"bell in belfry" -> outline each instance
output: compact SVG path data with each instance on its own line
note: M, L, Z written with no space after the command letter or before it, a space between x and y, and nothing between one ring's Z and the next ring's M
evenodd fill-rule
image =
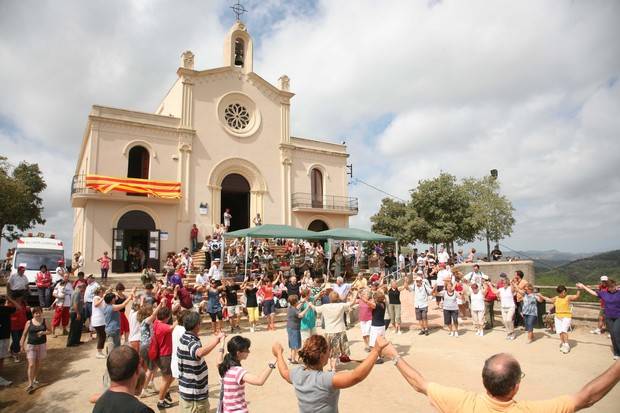
M242 39L237 39L235 42L235 55L234 62L235 66L240 66L241 68L244 64L244 43Z
M236 52L235 55L235 66L243 66L243 54L238 52Z

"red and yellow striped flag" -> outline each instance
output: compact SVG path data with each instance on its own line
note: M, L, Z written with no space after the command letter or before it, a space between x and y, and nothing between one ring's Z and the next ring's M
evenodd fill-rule
M115 191L138 194L147 194L155 197L167 199L181 199L181 182L161 181L133 178L119 178L106 176L92 175L86 175L86 187L93 189L102 193L107 193L111 191Z

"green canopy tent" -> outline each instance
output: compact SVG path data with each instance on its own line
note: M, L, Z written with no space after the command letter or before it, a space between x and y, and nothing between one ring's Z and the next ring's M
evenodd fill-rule
M395 242L395 255L398 257L399 250L398 241L395 237L387 236L356 228L336 228L320 232L317 234L327 239L344 240L366 241L387 242ZM328 257L328 269L332 258Z
M388 242L397 242L396 238L356 228L336 228L330 230L322 231L317 234L324 238L328 239L347 240L367 241Z
M257 226L226 233L223 234L223 237L228 238L248 237L255 238L277 238L300 239L318 239L326 237L316 235L319 233L298 228L286 225L264 224L266 225Z
M247 277L247 266L250 238L270 238L305 239L324 239L325 237L319 235L319 233L298 228L287 225L267 224L243 229L226 233L223 234L223 238L239 238L244 237L246 241L245 244L245 258L244 273ZM222 261L221 266L223 267L223 261L225 257L225 241L222 246Z

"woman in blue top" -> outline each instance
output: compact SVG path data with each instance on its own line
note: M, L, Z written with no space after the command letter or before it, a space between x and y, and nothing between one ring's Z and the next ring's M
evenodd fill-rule
M519 292L523 294L522 308L521 309L528 337L528 344L534 342L533 329L538 317L537 302L542 302L543 300L536 292L535 294L533 284L527 283L524 290L519 290Z
M222 309L221 295L224 287L218 287L215 280L212 279L210 282L210 286L207 290L207 312L210 316L212 323L213 334L216 335L220 332L223 318Z
M312 335L316 334L316 313L314 309L310 308L305 314L301 320L301 335L302 343L306 341ZM309 305L309 303L314 303L314 297L311 293L310 288L306 288L301 291L301 299L302 303L300 309L303 312Z

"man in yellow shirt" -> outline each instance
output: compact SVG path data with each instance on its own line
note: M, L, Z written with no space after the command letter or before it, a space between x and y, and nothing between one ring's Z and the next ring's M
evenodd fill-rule
M482 371L483 383L487 393L483 395L457 388L449 387L434 383L428 383L421 374L400 357L394 347L390 344L384 350L383 355L391 358L399 371L410 385L417 391L428 396L430 403L442 413L495 413L499 412L522 413L572 413L591 406L604 397L620 380L620 361L616 361L612 366L599 376L584 386L581 390L574 394L541 401L519 401L513 400L519 390L520 382L523 376L519 363L513 356L505 353L499 353L486 360Z

